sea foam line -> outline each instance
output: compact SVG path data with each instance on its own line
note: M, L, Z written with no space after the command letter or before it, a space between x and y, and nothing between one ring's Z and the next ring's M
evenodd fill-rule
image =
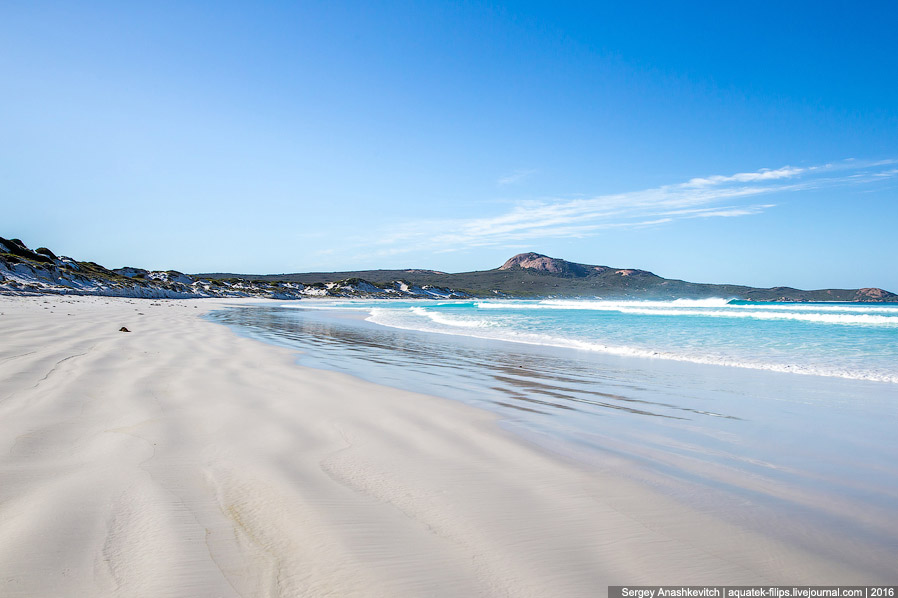
M411 307L410 310L414 314L425 317L436 323L454 327L473 328L480 328L492 326L494 324L487 320L478 319L476 320L454 318L445 316L437 312L429 311L424 308L418 307Z
M863 314L795 313L786 312L703 310L661 309L620 308L615 310L625 314L638 315L692 316L723 318L746 318L762 320L789 320L818 323L850 325L877 325L898 326L898 317Z
M737 310L816 311L822 312L881 313L898 314L898 307L864 304L835 303L831 304L811 303L764 303L760 302L736 303L726 299L713 298L699 300L679 299L671 301L655 301L651 300L631 301L605 300L546 300L525 303L512 300L493 300L475 301L475 306L482 309L537 309L546 308L555 309L588 310L592 309L605 310L615 307L654 308L721 308Z
M548 301L531 304L519 303L485 302L475 302L477 309L572 310L582 310L612 312L634 315L665 316L693 316L727 318L747 318L763 320L791 320L818 323L847 325L898 326L898 316L867 313L876 310L868 308L858 309L866 313L813 313L790 311L788 307L778 306L733 305L713 303L721 300L708 300L689 303L676 301L670 302L556 301ZM898 313L898 309L883 308L882 311ZM847 312L851 310L843 308L838 311ZM706 309L713 306L717 309Z
M422 308L411 308L407 310L395 310L373 307L366 321L392 328L510 342L532 345L582 350L619 356L658 359L699 364L788 373L891 383L898 384L898 376L890 373L851 371L813 367L795 364L783 364L740 361L736 359L695 355L689 355L624 346L615 346L547 335L519 332L506 329L488 328L481 326L466 326L451 318L442 318L453 323L441 323L432 317L432 312L421 314L412 310L427 311ZM407 317L410 313L419 316L415 321Z

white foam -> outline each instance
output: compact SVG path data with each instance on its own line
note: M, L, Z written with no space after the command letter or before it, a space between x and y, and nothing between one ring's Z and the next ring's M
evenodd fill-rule
M459 320L443 318L445 322L440 322L441 316L419 308L407 310L373 308L367 321L394 328L511 342L524 344L568 348L620 356L669 360L701 364L780 372L892 383L898 384L898 375L888 372L852 370L790 363L770 363L747 361L721 356L699 355L652 350L622 345L611 345L555 336L523 332L500 327L493 323L486 325L461 325Z
M466 319L450 317L440 313L431 311L420 307L410 307L410 311L416 315L423 316L438 324L452 327L473 328L481 328L491 326L494 324L488 320L476 319Z
M827 324L860 325L874 326L879 325L898 326L898 317L864 314L803 313L763 311L696 310L619 308L615 310L625 314L642 315L687 316L697 316L723 318L748 318L764 320L791 320Z
M898 307L891 307L883 305L836 303L831 304L811 303L758 303L738 304L727 304L726 308L752 310L771 310L794 311L836 312L857 313L883 313L887 314L892 313L898 314Z
M730 300L719 298L709 298L707 299L701 299L697 300L691 299L677 299L669 303L674 306L691 307L724 307L728 305Z
M631 301L551 300L532 303L512 302L475 302L477 309L519 309L532 310L537 309L582 310L613 312L635 315L664 316L689 316L747 318L766 320L791 320L825 324L880 326L898 326L898 308L812 305L808 304L796 305L779 304L773 305L731 305L724 299L689 300L680 299L673 301Z

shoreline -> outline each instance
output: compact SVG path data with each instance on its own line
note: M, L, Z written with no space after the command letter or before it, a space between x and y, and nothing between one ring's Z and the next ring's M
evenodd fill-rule
M604 594L608 585L705 584L871 584L895 580L775 540L691 509L644 485L540 451L497 425L498 416L454 401L380 386L349 375L297 366L294 351L243 337L198 316L217 307L266 300L169 300L47 296L31 298L0 297L0 377L4 382L0 402L0 574L4 595L389 596L401 595L574 596Z
M298 351L298 364L319 369L343 372L379 384L459 401L499 415L497 424L538 450L648 486L694 510L706 511L733 524L854 563L870 558L887 573L898 556L898 530L895 505L898 489L890 427L896 414L893 398L880 382L797 376L775 372L584 353L568 349L391 328L366 320L366 312L317 306L298 311L292 306L220 310L208 318L231 327L238 334ZM850 553L842 545L848 537L855 545Z
M418 327L379 321L377 316L369 314L363 319L376 325L394 329L443 335L468 337L490 341L572 351L580 351L628 359L665 361L706 366L730 368L823 378L833 378L892 385L898 384L898 376L894 372L861 374L854 372L822 369L818 366L775 363L759 361L746 361L731 357L681 354L673 353L668 350L612 344L602 344L537 334L501 337L479 330L443 330L435 328L428 330ZM291 305L282 302L279 306L289 309L306 309L327 310L328 306L309 307L308 303ZM332 303L352 303L352 299L331 299ZM626 301L623 303L652 305L651 301ZM517 300L498 299L489 302L499 304L506 301L510 304ZM453 300L439 303L465 302L470 300ZM573 305L576 301L562 300ZM844 306L846 302L833 302ZM316 299L319 303L325 299ZM590 300L582 303L588 305Z

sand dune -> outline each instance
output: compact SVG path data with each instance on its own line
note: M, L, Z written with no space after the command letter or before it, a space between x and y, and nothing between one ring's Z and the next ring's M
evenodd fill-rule
M341 374L298 367L291 352L240 337L197 316L225 301L168 301L61 297L0 299L0 596L592 596L605 594L607 584L716 583L873 583L871 575L703 515L636 483L558 459L537 450L496 426L495 416L455 402L381 387Z

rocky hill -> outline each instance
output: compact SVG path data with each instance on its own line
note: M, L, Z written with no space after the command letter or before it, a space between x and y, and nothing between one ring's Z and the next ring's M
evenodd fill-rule
M499 270L519 273L540 274L567 279L561 286L578 294L587 289L594 290L596 295L617 298L673 299L680 298L707 298L716 297L763 301L861 301L865 302L898 301L898 295L878 288L804 290L787 287L758 288L741 285L693 283L674 279L666 279L644 270L575 263L534 253L525 253L514 256L502 265ZM545 286L531 280L530 286Z
M417 285L400 279L378 284L351 277L344 280L304 284L299 282L239 277L194 276L176 271L152 271L131 267L109 269L93 262L81 262L65 256L58 256L46 248L30 249L21 240L0 238L0 294L15 295L64 294L160 298L249 297L291 300L305 297L422 298L460 298L468 295L429 285Z
M430 285L453 289L474 297L596 297L610 299L644 299L667 300L681 298L730 298L761 301L866 301L871 302L898 301L897 295L879 288L803 290L790 287L756 288L742 285L693 283L681 280L664 278L645 270L576 263L532 252L516 255L497 268L490 270L459 273L446 273L427 270L378 270L260 275L215 274L222 278L291 281L308 285L334 282L348 278L356 278L379 284L401 278L419 286Z

